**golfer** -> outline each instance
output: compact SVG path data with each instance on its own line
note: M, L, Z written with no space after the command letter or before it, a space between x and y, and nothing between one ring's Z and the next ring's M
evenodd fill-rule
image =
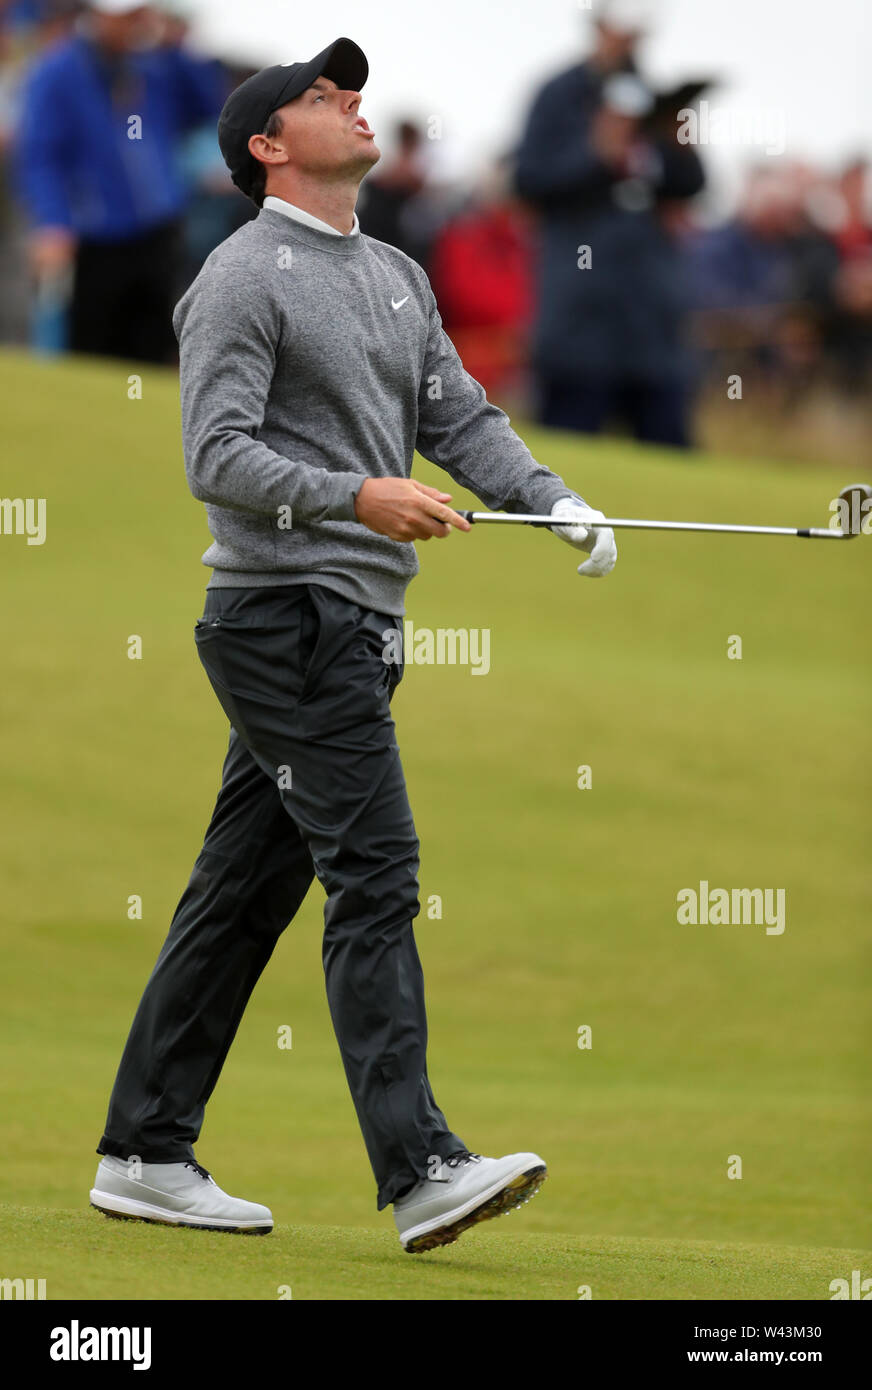
M183 443L189 488L205 504L213 542L203 560L213 570L195 637L200 658L231 727L222 785L202 848L134 1020L111 1097L91 1204L109 1215L236 1232L271 1231L269 1208L226 1195L194 1157L205 1111L254 985L316 876L326 892L323 962L332 1021L375 1180L379 1211L391 1204L403 1248L412 1253L451 1243L466 1228L529 1199L547 1173L535 1152L483 1158L451 1130L429 1086L423 977L412 926L418 911L418 849L389 705L403 670L396 658L407 585L418 569L414 542L470 529L445 493L410 478L415 449L495 508L585 519L555 532L590 554L579 573L604 576L616 562L614 536L560 478L538 463L463 366L445 332L424 270L400 251L360 233L355 210L359 183L381 156L359 106L369 64L357 44L341 37L310 61L263 69L232 92L219 121L219 143L235 182L262 211L214 251L174 313L180 349Z

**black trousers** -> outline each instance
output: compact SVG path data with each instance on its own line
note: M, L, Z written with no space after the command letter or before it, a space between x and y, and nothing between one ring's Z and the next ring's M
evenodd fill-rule
M543 377L538 382L539 400L538 417L541 423L549 427L597 435L615 423L626 424L638 441L680 448L691 447L688 423L690 402L686 388L679 384L600 378L582 379Z
M81 242L77 250L70 313L70 347L72 352L171 365L176 359L177 347L172 324L173 307L177 296L182 248L180 225L173 220L141 236L116 243Z
M403 667L384 662L385 632L400 620L363 609L318 585L255 589L210 589L195 635L201 661L232 726L221 788L206 838L133 1022L117 1075L98 1152L156 1162L192 1159L204 1112L256 981L316 875L327 893L323 958L329 1006L349 1086L378 1188L379 1211L428 1172L429 1161L466 1149L435 1103L426 1068L427 1029L422 971L411 923L418 912L418 845L389 707Z

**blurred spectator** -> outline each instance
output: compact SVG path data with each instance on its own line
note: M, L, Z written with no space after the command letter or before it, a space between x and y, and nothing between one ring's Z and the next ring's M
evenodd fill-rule
M818 175L801 165L780 165L769 162L750 171L736 217L699 235L688 249L688 268L696 287L701 345L710 353L709 375L755 371L758 382L789 384L793 390L804 388L821 364L834 307L834 288L839 256L834 240L810 217L811 206L824 207Z
M539 299L533 342L533 363L538 380L540 420L552 426L596 433L616 419L628 425L639 439L678 446L688 446L689 363L683 334L687 303L679 252L671 229L670 200L687 200L703 188L704 173L694 148L677 143L677 121L647 126L655 101L637 75L634 55L650 7L625 0L610 0L597 16L592 55L549 81L535 99L518 154L516 188L540 213Z
M177 165L187 193L184 217L179 281L175 297L180 298L195 278L209 254L245 223L257 216L257 207L233 183L218 144L216 122L210 115L209 119L189 130L180 142L177 152ZM155 5L164 18L164 43L182 45L188 37L193 6L192 0L157 0ZM249 67L240 68L215 57L225 95L255 73L256 69Z
M27 263L27 228L23 213L12 195L10 165L12 140L19 117L22 84L29 65L37 51L69 34L84 0L0 0L0 340L26 343L31 335L32 308Z
M427 182L425 147L421 130L413 120L403 119L395 127L395 150L385 161L384 166L368 176L362 186L358 213L361 230L366 234L398 248L421 264L426 264L430 248L430 238L409 214Z
M0 16L5 30L25 30L36 26L42 16L43 0L0 0Z
M178 142L184 132L218 116L225 92L217 65L194 58L177 46L177 32L156 9L133 0L90 0L78 33L49 48L36 62L26 82L15 146L16 181L32 225L29 256L38 293L61 293L69 282L69 347L74 351L160 362L171 362L176 354L171 315L177 284L184 188L177 162Z
M834 236L841 259L834 286L834 308L831 326L832 355L838 382L849 391L861 394L872 382L872 214L870 210L869 165L864 158L848 163L836 184L840 202Z
M179 298L195 278L209 254L246 222L257 216L258 210L254 203L239 191L233 183L219 147L215 122L210 120L185 136L179 151L179 165L189 194L184 221L184 255L179 293ZM255 69L231 67L222 62L225 90L230 92L254 73Z
M468 371L491 394L519 389L528 349L527 338L533 310L533 246L529 212L511 192L509 161L502 161L483 181L477 196L463 212L448 221L437 236L430 263L430 276L444 325Z
M837 181L837 193L839 205L835 220L835 238L841 254L844 258L863 257L872 249L872 208L870 204L870 167L867 160L862 157L848 162Z

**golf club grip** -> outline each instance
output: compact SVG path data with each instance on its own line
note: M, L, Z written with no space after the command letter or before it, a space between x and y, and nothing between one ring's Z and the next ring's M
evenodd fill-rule
M553 522L547 518L543 518L533 521L524 521L524 524L534 527L548 528L553 524L570 526L578 523L576 521L568 520L564 522ZM467 510L457 509L457 514L466 520L472 525L477 523L477 521L483 519L471 510Z

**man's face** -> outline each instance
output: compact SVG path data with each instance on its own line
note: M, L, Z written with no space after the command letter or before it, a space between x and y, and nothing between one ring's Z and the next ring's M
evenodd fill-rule
M273 141L287 152L289 163L297 170L329 177L343 177L352 173L363 174L380 159L380 151L366 121L359 113L361 98L359 92L340 90L330 78L319 77L313 85L298 97L281 107L282 133Z
M633 31L613 26L604 20L600 20L597 26L596 56L600 66L607 70L616 70L622 68L633 53L642 35L639 31Z
M98 11L92 11L90 17L92 31L98 43L108 51L120 54L133 51L148 45L155 35L156 25L156 14L146 4L128 13L117 15L105 14Z

